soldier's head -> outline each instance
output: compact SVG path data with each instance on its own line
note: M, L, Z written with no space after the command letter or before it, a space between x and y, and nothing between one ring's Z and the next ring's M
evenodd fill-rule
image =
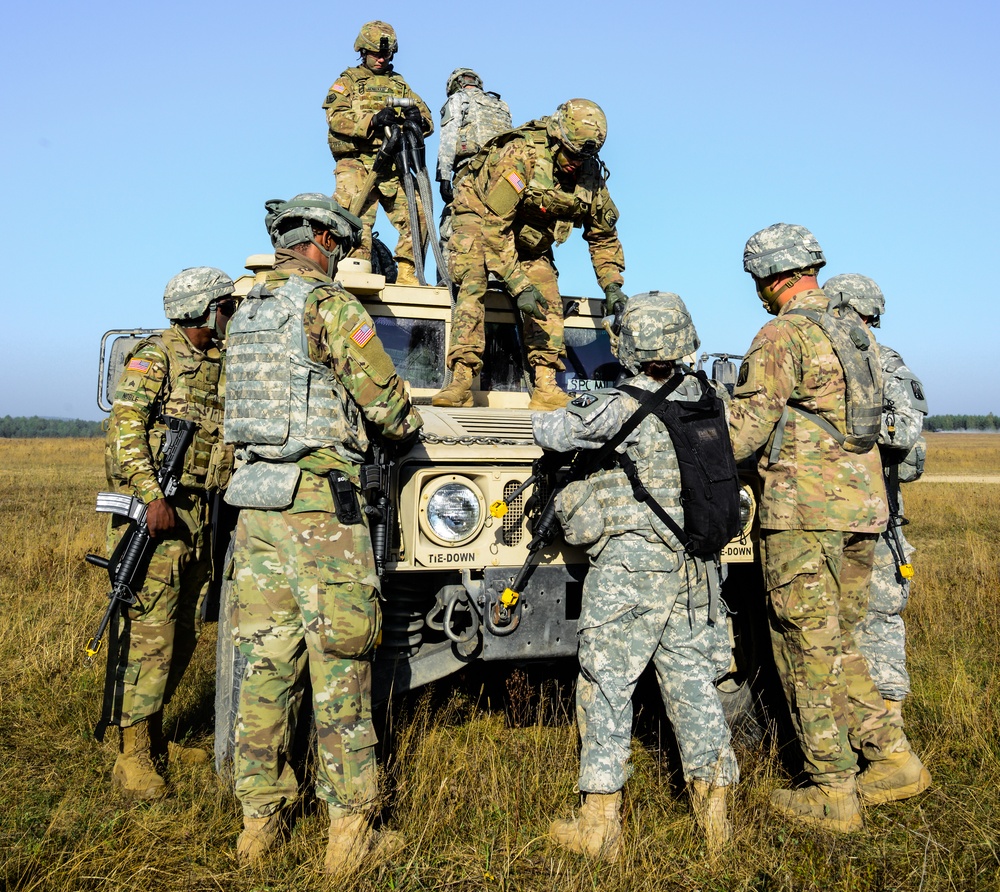
M446 85L446 93L449 97L456 92L467 87L475 87L479 89L483 89L483 82L480 76L473 70L469 68L457 68L449 75Z
M396 34L392 26L382 21L376 20L363 25L354 44L354 49L360 53L362 65L372 71L378 73L386 71L391 67L392 60L398 49L398 44Z
M302 193L287 201L275 199L265 202L265 224L274 247L293 250L317 262L325 261L328 275L332 278L340 260L361 243L362 221L345 209L329 196L321 193Z
M596 157L607 137L607 119L601 107L591 100L576 98L561 104L547 122L547 134L555 149L555 160L558 167L567 173L575 173L586 158Z
M629 297L622 315L616 351L619 362L634 374L644 371L655 377L667 377L675 362L695 352L701 344L690 315L682 299L676 293L653 291Z
M168 283L163 294L164 310L168 319L189 331L204 330L206 335L194 337L195 346L202 347L213 337L223 338L228 321L235 309L235 283L225 272L213 267L195 267L186 269L175 275Z
M874 328L880 327L880 316L885 312L885 301L883 293L879 287L871 278L858 274L842 274L831 277L822 287L833 306L847 304L863 317L868 325Z
M825 256L812 233L805 227L793 224L777 223L757 232L747 241L744 251L744 269L753 277L759 298L768 312L776 316L780 308L792 295L805 286L816 287L815 278L820 268L826 264Z

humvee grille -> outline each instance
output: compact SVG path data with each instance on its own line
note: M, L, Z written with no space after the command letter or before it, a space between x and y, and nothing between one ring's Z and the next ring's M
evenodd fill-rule
M476 436L494 436L501 435L508 439L522 439L530 443L534 442L532 432L531 418L529 413L501 413L494 410L481 411L468 410L460 414L456 413L452 416L469 434Z
M502 536L505 545L512 546L518 544L522 536L523 508L523 494L519 494L513 501L508 501L508 497L522 482L517 480L512 480L507 482L504 488L504 501L508 502L508 512L504 514Z

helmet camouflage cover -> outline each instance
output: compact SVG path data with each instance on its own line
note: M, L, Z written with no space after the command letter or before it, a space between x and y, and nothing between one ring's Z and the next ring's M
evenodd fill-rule
M483 82L478 73L469 68L457 68L449 75L446 85L446 95L450 96L459 89L463 87L469 82L481 89L483 89Z
M380 20L374 20L363 25L354 44L355 51L364 52L383 52L391 55L397 53L398 45L396 34L392 26Z
M346 251L360 244L362 221L324 193L302 193L287 201L272 199L265 203L266 214L265 223L274 248L290 248L313 240L313 224L332 232L339 242L346 243Z
M757 232L747 241L744 252L744 269L757 279L764 279L783 272L808 269L817 270L826 264L825 257L817 241L810 231L801 225L778 223Z
M833 304L846 303L861 315L872 318L871 327L879 327L879 318L885 311L885 301L883 293L879 287L871 278L858 274L841 274L832 277L823 285L823 289Z
M555 113L548 119L547 134L575 155L595 156L603 145L607 135L607 119L601 107L590 100L577 98L569 100L559 106Z
M170 321L183 322L194 321L204 316L212 302L233 294L235 290L234 282L226 273L216 268L208 267L195 267L186 269L174 276L167 284L163 297L165 315Z
M643 363L653 361L668 361L680 359L696 351L701 344L690 315L682 299L675 293L654 291L631 296L627 301L622 317L617 346L617 359L635 375Z

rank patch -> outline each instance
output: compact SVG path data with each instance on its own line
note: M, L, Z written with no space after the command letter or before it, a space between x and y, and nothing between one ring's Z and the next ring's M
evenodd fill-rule
M523 181L516 172L512 172L507 175L506 179L514 188L518 193L522 192L526 186Z
M128 363L127 368L128 371L133 371L146 372L150 367L151 363L150 361L134 358Z
M598 400L596 396L584 393L572 400L572 405L582 408L588 407Z
M375 333L374 326L366 322L358 326L349 337L360 347L364 347L371 339Z

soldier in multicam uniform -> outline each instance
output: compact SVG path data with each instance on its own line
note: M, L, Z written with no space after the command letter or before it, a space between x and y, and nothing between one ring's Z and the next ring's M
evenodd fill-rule
M564 407L569 399L556 383L556 373L564 369L563 312L552 248L567 240L574 227L581 227L609 310L625 299L621 291L624 258L616 227L619 214L605 184L606 170L598 155L607 133L606 116L597 104L581 98L563 103L551 117L535 120L491 140L468 164L456 187L453 208L453 232L449 249L449 273L458 290L447 363L454 376L451 383L431 399L435 406L472 406L471 383L480 370L485 347L484 302L490 273L503 280L524 316L528 359L534 371L534 389L529 406L538 410Z
M167 330L138 344L128 358L115 392L106 442L106 466L109 484L117 491L131 493L147 505L146 522L156 545L136 606L129 608L124 630L129 639L127 660L118 670L120 709L120 750L112 773L115 782L126 794L149 800L163 798L168 788L158 768L165 751L173 761L206 762L209 754L197 749L163 742L162 714L190 661L201 627L201 608L212 578L212 552L208 494L226 486L232 465L231 451L222 442L224 380L221 341L234 306L234 282L222 271L208 267L186 269L170 280L164 292L164 310L171 324ZM179 490L167 501L157 479L166 430L163 415L195 421L198 428L185 454ZM128 522L113 515L109 529L108 554L112 554Z
M400 121L396 108L386 108L386 101L393 98L414 100L415 104L403 110L403 116L417 123L425 137L433 132L432 114L425 103L393 69L392 60L398 49L397 37L391 25L381 21L371 21L362 26L353 48L361 54L360 65L346 69L332 85L323 104L329 129L328 142L336 163L336 201L348 209L372 168L387 127ZM396 282L400 284L417 284L407 201L400 179L402 172L393 164L376 181L359 213L364 225L361 243L351 256L370 260L372 251L372 227L380 204L398 233L395 257L398 269ZM421 244L426 240L425 208L418 207Z
M714 681L729 669L731 656L724 605L718 601L719 563L694 559L647 504L637 501L625 472L618 467L599 471L562 492L559 510L593 526L568 533L573 542L590 543L591 564L584 585L579 631L580 673L577 684L577 718L581 739L579 787L584 800L576 818L554 821L548 834L560 846L613 861L620 851L622 787L628 775L632 717L631 697L640 674L653 661L666 710L675 732L696 820L705 834L710 853L718 852L732 836L726 808L726 788L738 780L738 766L730 742L730 733ZM626 305L617 348L618 359L636 376L626 382L646 391L656 391L672 376L681 374L676 361L696 350L700 342L683 301L675 294L653 292L632 297ZM613 438L640 406L630 394L612 390L581 394L563 409L533 414L534 439L544 448L565 451L597 448ZM673 444L664 424L650 413L618 448L632 458L646 487L677 524L683 524L680 471ZM701 392L697 377L686 377L668 399L697 399Z
M244 810L244 829L236 845L240 862L252 865L285 839L287 811L298 795L298 783L289 761L292 727L305 671L311 679L318 748L316 794L329 805L330 829L324 869L333 874L349 871L376 840L368 822L376 800L375 734L371 717L371 656L381 628L377 577L367 519L358 506L359 469L369 447L369 432L396 442L415 436L421 423L363 305L331 279L339 262L360 239L361 221L320 193L305 193L287 202L267 201L266 225L276 250L275 266L249 294L230 324L225 435L246 462L235 473L226 500L241 507L234 552L234 602L231 606L234 641L248 661L239 697L234 760L235 788Z
M905 645L905 625L901 615L908 601L912 571L909 559L914 550L904 535L904 518L900 483L918 479L923 468L907 460L908 455L922 447L922 426L928 407L921 382L905 364L900 354L883 344L878 345L883 376L884 392L881 428L878 442L890 511L889 523L876 542L867 614L856 630L856 641L893 722L902 727L901 701L910 693L910 679L906 668ZM833 277L824 284L823 290L831 300L843 300L856 310L871 328L878 328L885 309L884 295L878 285L868 277L856 274L841 274Z
M847 424L847 379L831 341L820 324L799 310L823 312L830 303L815 279L826 258L812 234L802 226L776 224L753 235L745 245L744 268L754 278L759 298L775 318L756 335L741 365L731 407L731 431L736 460L747 459L763 446L758 465L763 481L760 511L761 541L775 659L812 785L803 788L774 790L770 802L773 812L839 833L862 828L858 797L874 804L912 796L926 788L931 779L900 728L891 722L854 638L865 611L875 543L888 518L878 452L851 453L821 422L844 434ZM858 753L868 765L859 775Z

